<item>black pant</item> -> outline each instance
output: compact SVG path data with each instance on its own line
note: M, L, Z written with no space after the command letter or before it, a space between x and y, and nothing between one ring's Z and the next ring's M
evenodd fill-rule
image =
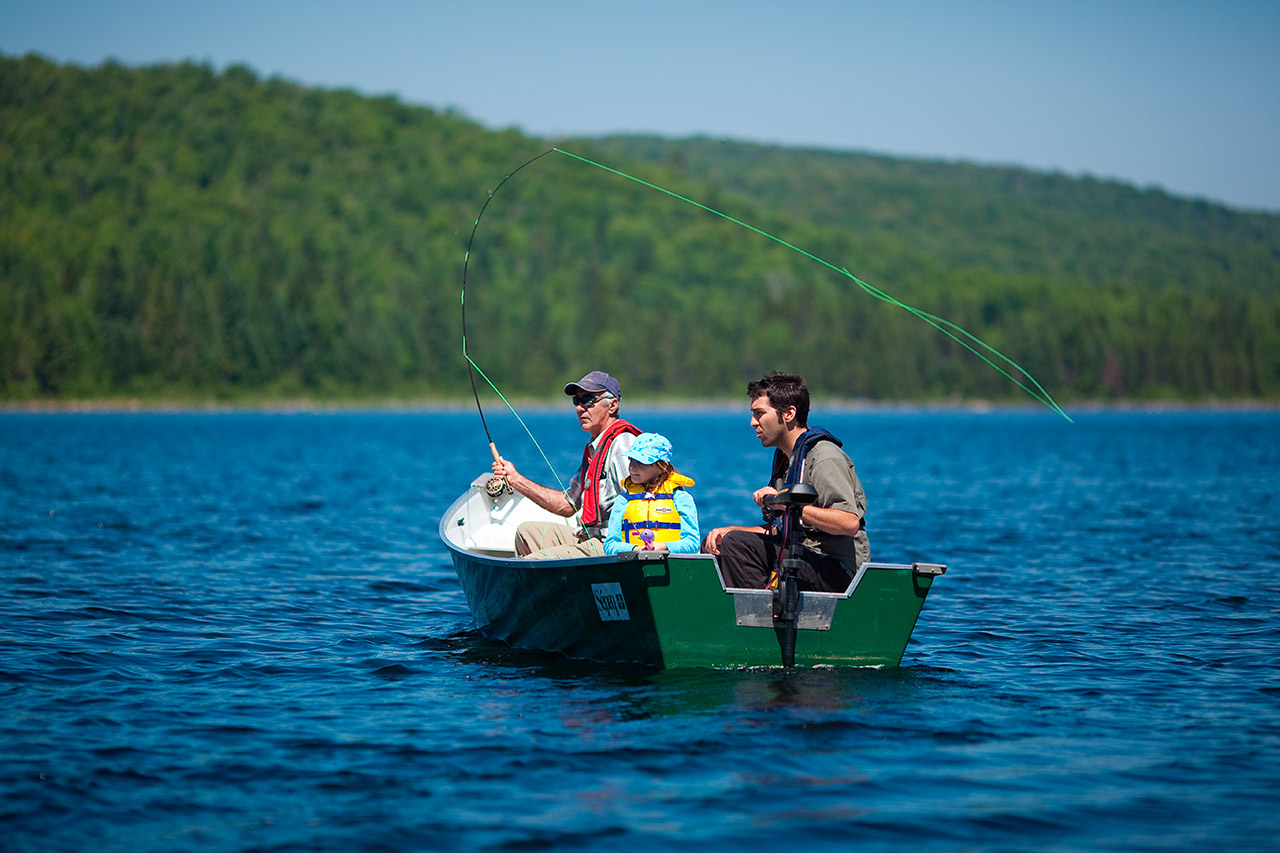
M727 586L736 588L757 589L766 588L772 571L780 567L779 556L782 546L781 537L749 532L731 531L722 538L719 548L719 565ZM800 590L843 592L852 579L838 559L822 555L805 548L803 552L804 566L797 571Z

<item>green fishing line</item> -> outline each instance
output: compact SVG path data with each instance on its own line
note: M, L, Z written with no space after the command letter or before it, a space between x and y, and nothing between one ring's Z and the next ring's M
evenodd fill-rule
M475 220L464 258L461 299L463 334L463 355L468 364L473 391L487 437L489 433L476 388L474 374L478 373L513 413L533 442L554 475L554 469L529 429L509 401L471 358L467 351L466 338L465 303L467 270L477 229L487 207L502 186L524 168L551 153L557 153L659 192L719 217L777 243L812 260L849 279L873 298L904 310L928 324L976 356L1036 400L1068 421L1073 421L1031 374L1011 359L955 323L916 308L867 283L843 267L834 264L766 231L702 203L645 180L557 147L553 147L526 162L504 177L489 195Z
M839 267L770 233L699 202L652 183L560 148L551 150L660 192L722 218L786 247L850 279L868 294L882 301L900 308L924 321L965 348L1034 398L1070 422L1070 418L1034 378L1017 363L956 324L915 308L868 284L843 267ZM1030 386L994 362L958 335L962 335L974 344L998 358L1026 379Z

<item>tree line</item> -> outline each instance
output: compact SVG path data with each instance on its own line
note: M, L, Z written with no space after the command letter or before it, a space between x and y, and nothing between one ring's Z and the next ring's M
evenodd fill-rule
M827 397L909 400L956 398L1014 399L1022 393L960 345L899 308L873 299L843 275L699 208L558 153L539 158L489 195L509 172L548 149L551 143L390 98L308 88L233 66L221 72L197 63L132 68L113 63L86 69L30 56L0 60L0 398L451 398L469 393L459 314L465 259L467 352L506 394L545 395L566 377L604 365L639 396L737 397L745 380L773 366L801 371ZM1017 361L1059 399L1277 399L1280 390L1280 219L1107 182L1010 169L720 142L627 137L560 141L559 146L697 200L828 260L908 304L962 326Z

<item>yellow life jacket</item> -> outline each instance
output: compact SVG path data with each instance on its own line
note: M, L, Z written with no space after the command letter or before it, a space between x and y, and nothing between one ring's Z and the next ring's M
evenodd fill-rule
M622 534L623 541L634 546L644 544L641 533L649 530L652 534L652 541L666 543L680 541L681 521L675 502L675 490L694 485L694 481L686 476L673 472L661 483L649 489L633 484L629 477L622 481L626 491L619 495L627 501L623 511Z

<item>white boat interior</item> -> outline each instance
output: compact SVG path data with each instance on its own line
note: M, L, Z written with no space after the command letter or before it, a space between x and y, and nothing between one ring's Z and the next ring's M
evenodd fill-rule
M577 525L577 516L566 518L547 511L515 492L501 479L487 472L471 482L465 495L453 506L441 525L442 535L458 548L479 554L510 558L515 556L514 545L516 527L528 520L564 525Z

